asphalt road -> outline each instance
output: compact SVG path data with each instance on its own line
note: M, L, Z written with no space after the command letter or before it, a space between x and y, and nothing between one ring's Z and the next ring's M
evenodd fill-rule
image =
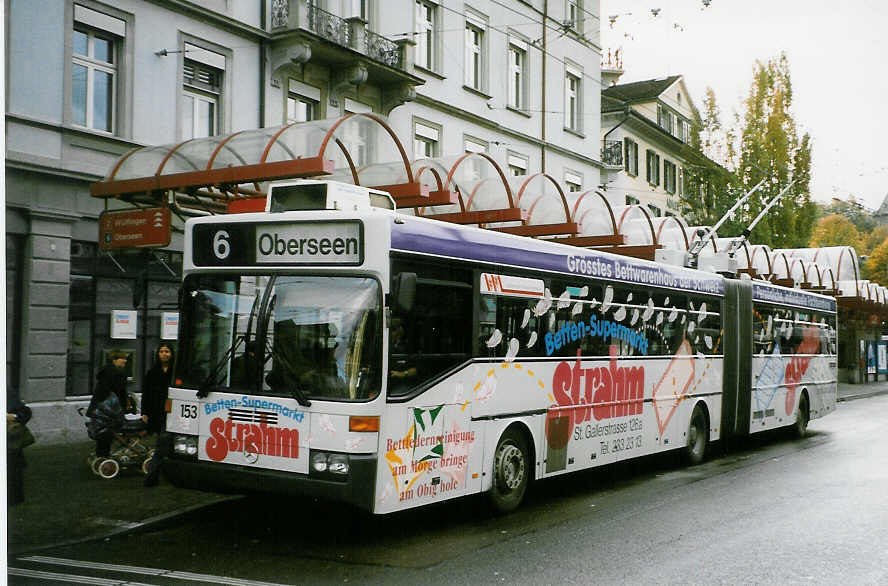
M392 516L374 517L324 503L264 498L221 503L167 530L46 551L37 556L9 560L11 584L52 584L72 580L100 584L276 583L285 584L381 583L390 584L789 584L888 584L888 395L841 403L836 413L811 424L808 437L799 441L780 433L754 439L728 454L711 456L703 465L682 469L674 456L651 458L538 483L520 511L498 518L487 511L483 498L470 498Z

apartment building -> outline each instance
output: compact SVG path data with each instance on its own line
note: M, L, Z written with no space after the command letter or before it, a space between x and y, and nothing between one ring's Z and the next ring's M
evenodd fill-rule
M640 204L653 216L680 215L679 200L687 186L687 156L693 124L699 127L699 116L681 75L609 86L602 90L601 114L602 118L601 127L605 168L602 175L603 190L612 206Z
M411 157L449 158L468 152L487 152L513 177L546 172L570 193L594 189L601 183L600 28L598 0L384 0L267 0L248 2L225 0L8 0L6 7L6 126L7 380L35 410L34 429L49 441L84 438L84 426L76 408L85 404L97 373L111 348L129 351L130 389L137 394L153 350L161 340L174 337L178 287L182 263L181 219L174 217L171 242L164 248L106 252L97 243L100 212L123 205L90 197L90 184L108 175L116 161L133 148L177 143L191 139L366 112L386 115ZM355 136L361 164L380 163L370 137ZM121 315L129 319L125 334L111 328Z

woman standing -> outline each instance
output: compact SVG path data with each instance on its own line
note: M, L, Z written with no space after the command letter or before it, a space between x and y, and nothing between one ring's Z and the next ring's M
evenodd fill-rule
M148 433L160 433L165 411L165 404L172 375L173 359L174 354L172 348L169 344L163 343L156 350L153 365L146 373L143 382L141 408L142 419L146 422Z
M174 355L172 347L168 344L162 343L157 349L153 365L146 373L143 383L142 406L142 419L146 422L149 433L160 433L166 411L165 406L168 394L168 388L172 379ZM163 454L167 448L159 439L155 449L154 454L148 465L148 474L144 482L145 487L156 486L158 483Z

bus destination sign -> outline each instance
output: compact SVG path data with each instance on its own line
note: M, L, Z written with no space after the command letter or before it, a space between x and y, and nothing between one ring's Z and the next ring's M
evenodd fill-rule
M291 222L255 223L198 224L193 227L193 261L196 266L244 266L261 265L294 266L317 265L360 265L363 261L363 224L357 221L322 221L316 222L295 223Z

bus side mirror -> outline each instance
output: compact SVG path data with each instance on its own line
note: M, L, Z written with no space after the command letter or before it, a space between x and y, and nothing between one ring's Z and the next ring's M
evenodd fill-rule
M393 280L392 287L392 308L395 314L403 315L411 313L414 307L417 277L416 273L402 272L397 275Z

